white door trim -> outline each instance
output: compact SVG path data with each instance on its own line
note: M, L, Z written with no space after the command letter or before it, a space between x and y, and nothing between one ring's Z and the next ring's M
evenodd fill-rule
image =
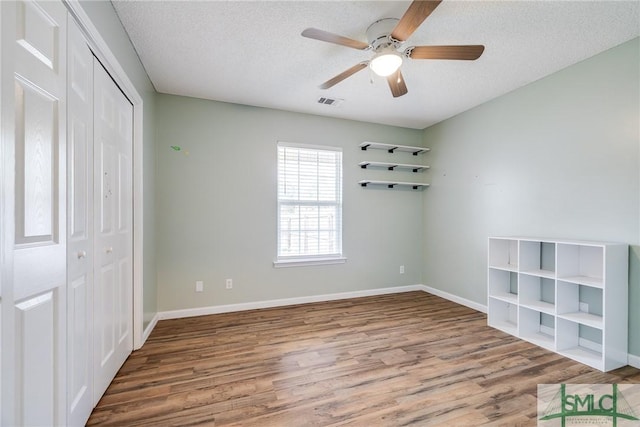
M133 335L133 344L134 350L140 348L144 342L143 333L143 232L143 100L117 59L88 16L77 0L62 0L86 37L91 49L133 105L133 166L132 170L133 184Z
M7 16L15 16L15 4L4 2L0 4L0 48L2 59L0 63L0 198L1 202L0 207L0 310L0 359L0 408L4 403L4 408L0 413L0 424L13 422L14 394L12 389L14 382L15 351L5 348L5 343L14 343L13 268L14 225L14 143L14 115L7 112L13 110L13 103L7 104L8 95L13 90L14 80L5 77L14 73L14 63L5 59L14 57L14 38L2 36L15 34L15 20L9 19L3 20L3 13Z

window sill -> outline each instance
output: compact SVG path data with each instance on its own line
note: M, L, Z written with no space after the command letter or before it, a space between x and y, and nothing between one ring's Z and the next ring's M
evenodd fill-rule
M274 269L275 268L302 267L307 266L326 265L337 264L341 264L345 263L347 259L344 257L331 257L329 258L307 258L295 259L277 260L273 262Z

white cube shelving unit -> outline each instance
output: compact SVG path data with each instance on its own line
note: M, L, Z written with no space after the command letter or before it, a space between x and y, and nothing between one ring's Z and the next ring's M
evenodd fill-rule
M488 325L602 371L608 371L627 365L628 257L628 244L574 241L512 237L490 237L488 244Z

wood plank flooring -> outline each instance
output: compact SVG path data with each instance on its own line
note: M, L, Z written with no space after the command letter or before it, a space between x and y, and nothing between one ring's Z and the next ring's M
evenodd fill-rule
M605 374L486 326L486 315L423 292L397 294L164 321L159 322L143 348L130 356L93 412L87 425L148 426L395 426L535 426L537 383L640 383L640 370L629 367Z

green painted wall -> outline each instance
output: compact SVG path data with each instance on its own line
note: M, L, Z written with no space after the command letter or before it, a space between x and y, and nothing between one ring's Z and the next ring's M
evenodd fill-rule
M640 42L638 38L626 43L431 127L424 131L424 144L431 148L431 188L424 194L423 279L425 284L482 304L486 304L486 281L487 237L494 235L523 235L625 242L631 244L629 308L630 353L640 355L640 242Z
M385 151L361 151L357 144L366 140L413 145L422 144L422 131L174 96L158 94L156 109L158 171L157 182L157 255L159 311L181 309L353 291L420 283L422 270L422 192L408 191L363 189L356 182L361 179L387 176L387 171L378 172L360 169L357 164L363 160L379 160L387 155ZM272 263L276 255L276 149L278 141L342 147L344 191L343 224L343 250L348 260L345 264L308 267L274 268ZM204 280L204 293L195 293L195 280ZM226 278L233 278L234 288L226 291L224 284ZM411 160L411 154L397 154L397 159ZM399 265L405 265L405 274L399 275ZM394 175L406 180L412 177L405 174ZM182 146L179 152L171 149L172 145Z

